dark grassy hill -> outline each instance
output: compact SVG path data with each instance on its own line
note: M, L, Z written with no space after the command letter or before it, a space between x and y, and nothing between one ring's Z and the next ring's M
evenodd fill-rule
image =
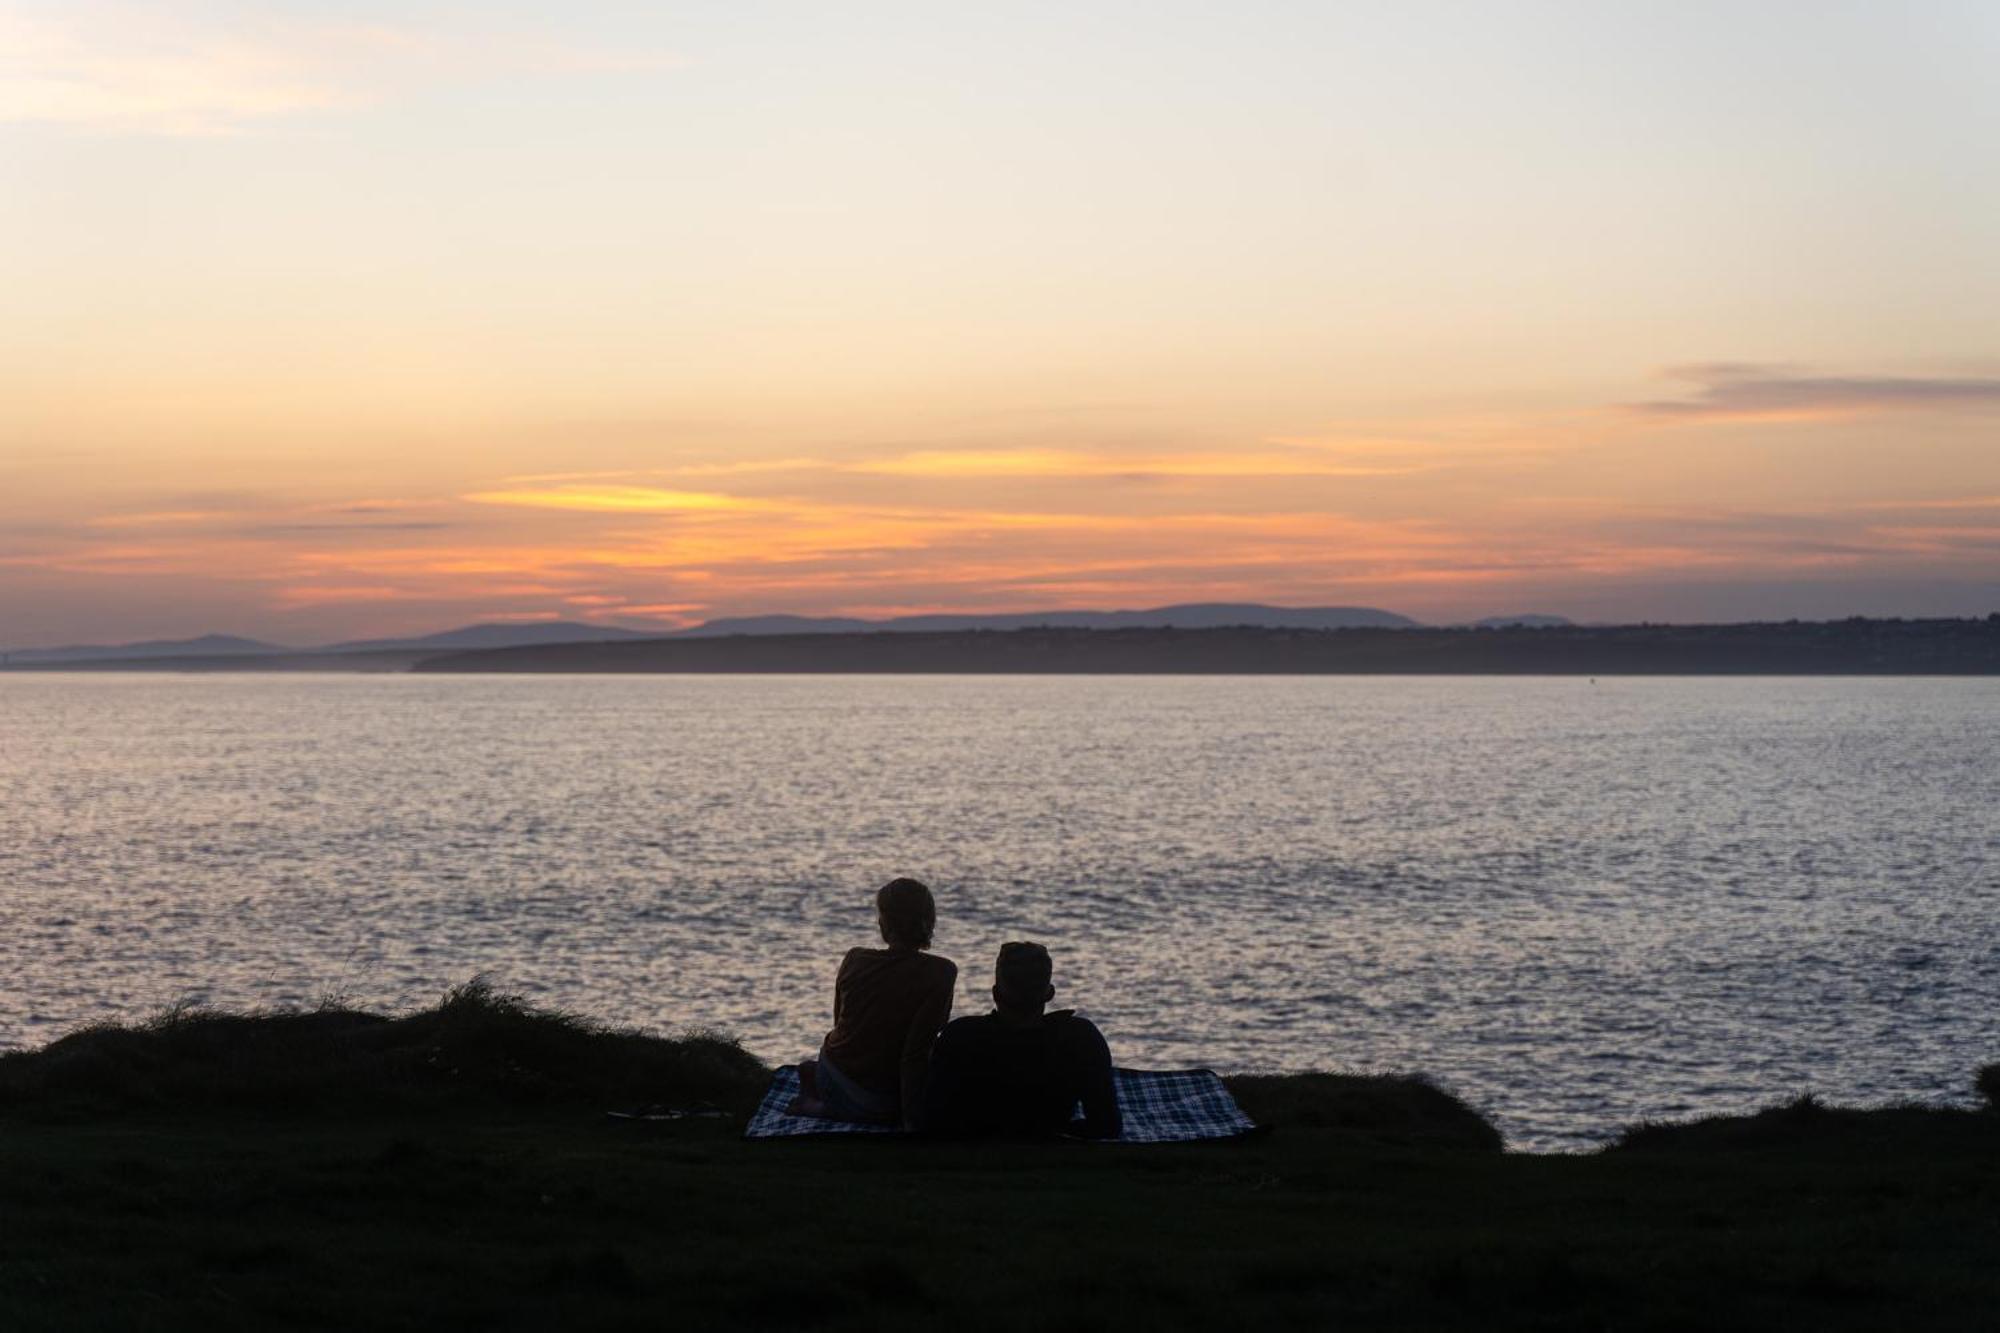
M766 1072L730 1042L710 1035L658 1038L537 1011L473 985L426 1012L391 1018L344 1010L241 1016L182 1010L136 1028L99 1027L0 1061L0 1323L9 1330L517 1329L1142 1330L1239 1328L1690 1329L1992 1327L2000 1287L2000 1113L1911 1109L1861 1113L1796 1102L1760 1116L1636 1130L1611 1151L1582 1157L1500 1154L1478 1115L1421 1082L1326 1075L1233 1081L1240 1100L1275 1131L1252 1141L1173 1148L1062 1143L947 1145L898 1140L743 1142L739 1117ZM662 1122L613 1121L602 1108L643 1099L723 1112Z

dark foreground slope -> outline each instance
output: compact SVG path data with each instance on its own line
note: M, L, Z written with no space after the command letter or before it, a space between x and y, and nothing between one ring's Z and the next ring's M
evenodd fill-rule
M1331 1077L1237 1082L1245 1106L1277 1129L1251 1142L1153 1150L1066 1144L933 1145L890 1140L744 1143L735 1115L764 1071L714 1037L668 1042L538 1014L474 988L429 1012L393 1021L344 1011L246 1018L182 1013L140 1030L100 1029L0 1063L0 1316L6 1329L986 1329L1451 1328L1585 1329L1991 1327L2000 1220L2000 1114L1932 1111L1892 1120L1807 1113L1808 1126L1637 1135L1630 1146L1586 1158L1495 1153L1475 1116L1416 1084ZM603 1096L638 1091L725 1114L657 1122L614 1121L602 1114Z
M2000 674L2000 616L1979 620L1875 621L1739 625L1434 629L1072 629L749 636L541 646L436 656L413 668L426 672L761 673L1366 674Z

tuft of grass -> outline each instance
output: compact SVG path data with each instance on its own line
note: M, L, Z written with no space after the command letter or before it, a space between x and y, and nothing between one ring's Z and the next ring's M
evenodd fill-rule
M1498 1152L1504 1145L1499 1131L1473 1108L1420 1075L1366 1075L1314 1072L1288 1075L1239 1075L1224 1081L1245 1112L1259 1124L1348 1131L1391 1142Z
M1607 1149L1658 1149L1697 1146L1705 1147L1760 1148L1808 1140L1824 1129L1829 1110L1814 1094L1805 1094L1785 1103L1766 1108L1748 1116L1712 1116L1684 1122L1646 1121L1622 1129Z
M1975 1081L1976 1090L1985 1098L1988 1110L2000 1111L2000 1062L1983 1066L1976 1072Z
M538 1008L478 977L449 991L436 1007L395 1018L330 1004L313 1009L238 1013L179 1004L138 1025L100 1024L74 1032L37 1051L0 1055L0 1109L44 1113L228 1107L266 1111L401 1110L494 1103L611 1106L651 1103L743 1110L753 1106L770 1072L733 1040L705 1031L670 1039L609 1027L576 1015Z
M1832 1106L1809 1094L1747 1115L1716 1116L1681 1122L1645 1122L1625 1128L1603 1151L1755 1151L1834 1148L1846 1151L1897 1151L1955 1144L1966 1146L1994 1143L1996 1127L1990 1115L1958 1108L1910 1103L1863 1108Z

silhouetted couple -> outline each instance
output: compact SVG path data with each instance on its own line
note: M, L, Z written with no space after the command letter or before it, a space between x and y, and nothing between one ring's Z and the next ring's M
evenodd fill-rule
M875 897L884 949L850 949L836 974L833 1024L815 1059L800 1065L801 1094L794 1111L828 1118L891 1124L940 1136L1039 1136L1075 1133L1092 1138L1117 1137L1121 1127L1107 1044L1094 1024L1070 1011L1046 1011L1054 992L1050 954L1041 944L1013 942L1002 945L997 956L991 1013L949 1021L958 968L950 960L927 953L935 925L935 902L926 885L903 877L886 884ZM1084 1119L1076 1125L1071 1116L1080 1103Z

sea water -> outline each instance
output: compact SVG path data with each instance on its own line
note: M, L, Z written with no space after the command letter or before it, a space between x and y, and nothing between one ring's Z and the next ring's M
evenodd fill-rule
M872 890L894 874L926 879L941 905L936 948L961 964L958 1012L982 1011L995 947L1009 938L1043 940L1055 956L1059 1002L1091 1014L1127 1066L1422 1071L1487 1112L1517 1147L1582 1147L1635 1120L1746 1110L1807 1091L1844 1101L1965 1099L1974 1067L2000 1056L2000 681L1965 679L304 676L300 675L0 674L0 1049L36 1045L94 1019L143 1017L171 1003L418 1006L478 972L533 1000L662 1031L712 1026L774 1063L809 1052L826 1026L837 959L873 936Z

